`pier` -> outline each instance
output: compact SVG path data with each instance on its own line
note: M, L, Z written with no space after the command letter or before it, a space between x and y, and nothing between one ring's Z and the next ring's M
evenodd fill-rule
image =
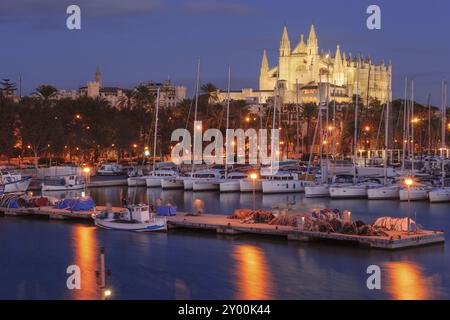
M303 242L318 241L322 240L333 244L342 243L351 243L364 247L390 250L394 250L412 248L427 245L445 243L445 235L443 231L421 230L416 233L412 233L393 231L385 231L388 236L368 236L352 235L337 233L313 232L300 230L296 227L265 224L252 224L244 223L239 220L229 219L227 216L210 214L195 215L183 212L179 212L176 216L167 217L168 226L169 230L177 228L208 231L226 235L248 235L278 237L283 238L289 241L299 241ZM41 216L57 220L77 219L90 220L91 216L94 211L73 211L62 209L56 209L52 207L41 207L39 208L21 208L17 209L5 208L0 208L0 213L9 216ZM95 213L108 209L103 206L97 206ZM115 207L111 209L115 212L120 212L122 208Z

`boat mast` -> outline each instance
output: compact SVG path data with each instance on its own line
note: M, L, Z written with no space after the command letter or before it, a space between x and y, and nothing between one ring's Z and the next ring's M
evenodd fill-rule
M299 150L299 143L300 145L299 138L299 98L298 83L298 79L296 79L296 117L297 119L296 124L296 145L297 153Z
M231 76L231 68L232 67L228 66L228 79L227 94L226 113L227 118L226 121L226 131L225 129L226 135L226 145L228 148L228 137L227 132L229 128L229 118L230 100L230 96ZM225 179L229 178L228 177L228 156L226 151L225 162Z
M386 107L385 128L385 133L384 160L384 185L387 185L387 174L388 158L388 154L389 134L389 121L390 105L391 101L390 92L390 85L388 82L388 98L386 103Z
M411 170L413 177L414 175L414 163L415 151L414 128L414 122L413 124L414 118L414 78L411 82L411 139L412 143L411 148L411 156L412 160L411 165Z
M360 66L361 58L359 54L358 56L357 65L356 86L355 110L355 115L354 134L353 149L354 153L353 158L353 174L354 178L353 178L355 185L357 181L357 171L356 167L357 157L357 149L358 127L358 112L359 96L359 92L360 70Z
M408 133L407 120L408 116L407 112L408 108L407 103L407 94L408 80L406 76L405 79L405 87L403 105L403 131L402 152L402 165L401 169L402 173L403 174L405 170L406 150L407 144L409 139L408 137Z
M329 74L330 70L328 60L327 62L327 85L326 106L326 122L325 135L325 139L326 145L325 143L326 159L326 165L324 179L327 184L328 182L328 178L329 158L329 130L328 131L329 125L329 110L330 90L330 78Z
M441 127L442 133L441 131L442 136L441 141L442 139L441 164L441 173L442 177L441 178L442 188L446 187L445 186L445 165L444 160L445 160L446 140L446 134L445 130L446 122L447 97L447 82L443 80L442 89L442 100L441 119L442 117L441 123L442 121Z
M322 145L323 147L323 137L322 118L323 114L322 113L322 96L321 92L322 86L322 76L320 73L319 78L319 117L318 122L319 136L319 161L320 165L321 175L322 185L324 182L323 161L322 156L323 150Z
M156 148L157 140L158 120L159 109L160 91L160 86L157 91L156 103L155 122L154 140L153 147L153 176L155 175L156 163Z
M272 126L272 130L275 130L276 120L277 101L279 84L279 70L277 70L277 74L275 90L274 103L273 113ZM273 134L271 137L271 175L273 174L273 170L274 152L275 146L274 141L275 143Z
M198 58L197 69L196 80L195 101L194 117L193 132L193 151L191 156L192 156L191 176L192 178L195 168L195 155L196 137L196 133L195 135L197 117L198 105L199 90L200 72L200 58Z

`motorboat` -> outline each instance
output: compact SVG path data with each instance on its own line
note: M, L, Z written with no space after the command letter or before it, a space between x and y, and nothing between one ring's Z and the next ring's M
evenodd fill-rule
M31 182L31 177L25 176L27 177L22 177L22 174L16 173L4 172L0 171L0 194L3 193L26 192Z
M106 229L125 231L144 232L167 231L167 218L156 217L151 213L148 205L144 204L139 204L135 205L129 205L125 207L122 212L106 211L92 215L96 226Z
M304 192L306 186L312 186L314 182L312 181L299 179L299 175L297 173L284 171L279 171L272 175L265 175L262 184L262 193L297 193Z
M41 185L41 189L43 192L48 191L65 191L85 189L86 185L85 180L81 177L77 175L65 175L63 176L46 178Z

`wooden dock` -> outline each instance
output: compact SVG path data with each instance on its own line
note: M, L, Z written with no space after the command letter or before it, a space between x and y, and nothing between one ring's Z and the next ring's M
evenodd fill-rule
M195 215L180 212L175 216L167 217L168 225L169 229L180 228L211 231L219 234L232 235L250 234L251 235L280 237L292 241L310 241L325 240L331 243L352 243L365 247L392 250L411 248L421 246L441 243L445 243L445 234L441 231L422 230L417 233L387 231L388 236L365 236L318 232L302 231L295 227L289 226L280 226L265 224L253 224L243 223L239 220L228 219L227 216L207 214ZM42 207L40 208L24 208L16 209L0 208L0 213L12 216L45 216L51 219L91 219L91 215L95 211L73 211L61 209L55 209L52 207ZM96 213L107 209L103 206L96 206ZM111 209L117 213L123 209L115 207Z

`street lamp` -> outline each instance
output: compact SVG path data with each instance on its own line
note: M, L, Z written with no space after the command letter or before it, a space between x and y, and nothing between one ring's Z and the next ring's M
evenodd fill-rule
M414 183L413 179L408 177L408 178L405 179L404 182L407 188L408 202L408 235L410 232L410 220L409 215L411 211L410 196L410 191L411 185L412 187ZM417 226L417 220L416 211L415 214L415 223ZM415 229L417 229L416 227Z
M89 182L90 178L90 174L91 170L89 167L85 167L84 166L83 171L85 175L85 186L84 190L86 193L87 185L90 181Z
M253 191L253 210L255 210L255 186L256 180L258 177L259 176L255 173L251 173L250 175L251 181L252 179Z

